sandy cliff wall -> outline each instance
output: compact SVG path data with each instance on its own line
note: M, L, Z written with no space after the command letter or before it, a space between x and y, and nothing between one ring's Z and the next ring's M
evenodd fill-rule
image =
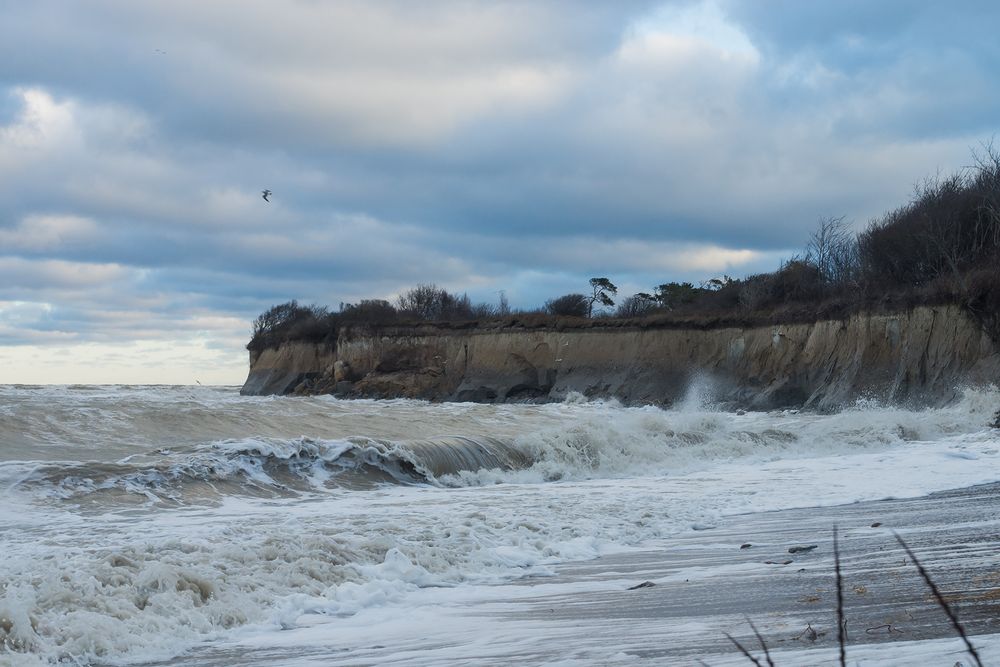
M263 395L292 393L303 381L322 377L333 373L332 368L336 360L336 350L335 346L300 343L289 343L276 349L271 348L258 352L250 352L250 369L248 377L240 392L245 395Z
M573 390L592 396L613 396L629 402L671 403L684 396L693 380L719 400L755 407L796 406L831 408L864 397L937 404L950 399L960 385L994 383L1000 380L1000 354L989 338L958 307L922 308L896 315L859 315L846 320L750 328L704 329L599 329L552 331L497 330L439 331L390 329L375 333L343 331L335 349L295 344L253 355L244 394L338 391L355 395L420 397L436 399L490 401L497 400L560 399Z

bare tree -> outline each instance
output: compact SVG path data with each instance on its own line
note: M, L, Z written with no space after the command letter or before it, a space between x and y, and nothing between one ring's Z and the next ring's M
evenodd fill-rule
M657 308L657 302L653 295L641 292L632 296L627 297L620 302L615 312L615 316L621 318L630 318L641 317L649 313Z
M469 319L473 317L473 311L470 299L466 294L458 295L451 294L433 284L420 284L397 297L398 309L401 313L423 320L431 321L438 320L454 320Z
M511 309L506 294L505 290L499 290L499 302L495 313L500 317L505 317L511 315Z
M818 269L823 282L828 285L844 285L854 280L858 266L857 242L843 216L820 219L818 228L813 232L807 245L805 261Z
M973 182L979 196L976 237L981 240L976 252L984 254L993 249L1000 248L1000 152L991 141L981 143L980 150L973 150L974 168L976 172Z

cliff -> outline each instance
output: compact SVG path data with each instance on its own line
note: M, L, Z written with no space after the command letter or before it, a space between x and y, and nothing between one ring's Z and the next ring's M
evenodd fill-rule
M575 391L588 396L615 397L630 403L670 404L684 396L693 380L716 400L756 408L795 406L832 409L862 396L918 404L938 404L952 399L961 385L996 383L1000 377L1000 350L959 307L920 307L901 314L861 314L842 320L745 328L695 329L608 329L556 330L394 328L341 330L334 345L292 343L251 353L249 376L241 392L245 394L334 393L353 396L406 397L466 401L558 400Z

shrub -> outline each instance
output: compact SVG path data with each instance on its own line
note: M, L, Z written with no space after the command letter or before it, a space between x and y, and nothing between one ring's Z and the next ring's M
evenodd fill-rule
M433 284L420 284L414 288L398 296L398 308L401 314L413 318L426 321L466 320L473 319L473 309L469 298L465 293L460 296L450 294L445 290Z
M693 302L699 289L695 288L692 283L688 282L680 283L672 282L659 285L656 287L654 297L657 302L663 307L669 310L673 310L682 305Z
M341 304L340 320L344 322L381 324L395 322L398 318L397 310L387 300L373 299L365 299L356 304Z
M615 312L615 317L620 318L635 318L644 316L656 310L657 308L657 301L653 296L645 293L639 293L622 300Z
M578 293L572 293L547 301L545 305L545 311L552 315L562 316L583 317L587 317L591 305L589 297Z
M262 350L269 347L275 347L289 340L297 340L320 341L335 336L336 326L335 317L330 315L326 308L314 305L300 306L295 299L288 302L274 306L260 314L253 322L251 339L246 348L252 350Z

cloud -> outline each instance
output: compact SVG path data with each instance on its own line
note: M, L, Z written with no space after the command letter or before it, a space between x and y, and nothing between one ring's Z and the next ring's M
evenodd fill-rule
M604 2L440 0L432 3L223 0L219 2L98 0L83 7L55 0L12 6L0 24L0 183L0 343L37 353L55 345L127 345L166 361L171 340L184 350L232 349L240 360L249 320L267 306L290 299L334 305L367 297L389 298L418 282L433 282L490 301L502 289L517 306L534 306L606 274L628 292L671 281L767 271L802 246L818 217L844 214L856 224L906 200L915 180L968 163L969 147L995 133L1000 115L1000 49L990 30L999 12L989 4L850 3L850 11L814 3L701 0ZM259 197L265 187L275 192L269 204Z
M0 228L0 246L10 251L32 252L52 252L60 248L90 241L99 233L99 228L93 220L73 215L31 215L20 221L16 228L8 230Z

